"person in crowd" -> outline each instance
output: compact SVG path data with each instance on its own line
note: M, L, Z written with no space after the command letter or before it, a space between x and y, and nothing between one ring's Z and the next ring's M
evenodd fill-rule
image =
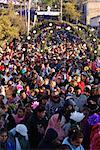
M76 107L77 106L79 111L81 111L86 103L87 103L87 99L86 95L82 94L81 93L81 88L80 87L76 87L75 90L75 95L73 96L74 98L74 102L76 103Z
M95 150L93 149L99 150L100 146L100 133L99 135L100 131L100 114L96 113L93 114L88 117L88 119L87 119L91 129L90 132L90 140L89 145L90 143L89 149L91 150Z
M25 105L25 115L23 120L22 121L25 125L27 121L32 114L33 112L30 104L29 103Z
M24 107L30 100L28 96L27 96L25 91L23 89L20 93L20 98L18 102L20 106Z
M83 141L83 136L82 132L78 129L76 128L72 128L69 132L68 137L65 138L62 144L67 144L65 145L69 146L69 150L80 150L80 149L84 150L83 146L81 145Z
M43 137L44 136L47 125L47 120L45 116L45 108L42 106L38 106L33 110L33 114L28 118L30 119L28 119L26 124L28 129L29 141L31 148L35 149L38 145L39 142Z
M15 142L15 150L25 150L29 149L28 136L28 132L27 127L23 124L17 124L19 125L15 125L17 126L11 130L10 131L10 136Z
M60 145L60 141L57 139L58 135L56 131L52 128L49 128L46 133L43 139L40 143L38 147L38 150L51 150L55 149L56 150L59 145Z
M5 128L1 128L0 131L0 150L16 150L15 146L15 142L9 135L6 129Z
M9 109L11 108L7 108L7 110L5 114L4 113L5 123L7 124L5 124L8 131L9 131L16 126L16 123L11 110Z
M21 123L24 119L25 117L25 109L23 107L19 107L15 115L13 115L16 125L17 124Z
M50 128L52 128L56 131L58 135L58 138L61 142L65 136L64 130L63 129L61 125L61 123L62 115L59 113L53 115L52 116L49 120L48 125L46 131Z
M13 85L12 81L10 79L7 84L7 87L5 89L6 96L10 104L12 101L12 96L15 91L16 93L16 89Z
M47 143L54 147L58 146L57 149L83 149L82 144L82 139L83 141L84 149L88 149L89 144L92 147L90 140L91 140L90 136L92 131L92 126L88 122L88 117L96 113L96 114L100 115L100 86L99 82L100 78L100 58L95 52L97 45L97 40L95 43L90 40L89 42L91 49L89 48L88 44L84 42L79 36L74 33L71 26L64 24L62 25L58 23L56 27L60 29L55 32L53 32L49 40L45 38L49 33L45 30L38 35L33 37L33 29L30 33L30 40L26 39L25 37L21 37L20 40L14 40L17 42L10 41L10 43L5 41L5 48L0 46L0 129L5 128L7 129L7 134L13 127L15 131L14 138L15 144L18 150L23 149L35 149L42 146L47 148ZM2 146L4 147L10 142L9 138L10 138L8 133L4 143L2 136L0 136L0 141ZM83 136L78 130L73 130L76 132L69 132L73 126L82 129ZM62 142L66 135L67 139L65 139L65 144L56 145L57 139L58 139ZM23 131L16 130L16 125L21 125L19 124L24 124L25 126L20 126L20 130L22 127ZM48 136L51 133L57 136L51 137L51 142ZM39 29L46 27L43 23ZM70 32L66 30L68 26L70 26ZM26 137L27 133L29 137L29 141ZM95 143L99 140L93 140L93 143ZM43 140L41 144L39 146L40 140ZM30 147L27 148L28 142ZM26 134L22 133L24 130ZM98 137L97 133L95 137ZM95 117L92 119L95 120ZM51 131L48 133L46 132Z
M49 118L54 114L55 114L55 113L58 109L59 108L63 107L63 105L64 101L62 100L60 100L59 91L56 89L54 89L56 90L51 93L51 97L50 98L46 104L46 111Z

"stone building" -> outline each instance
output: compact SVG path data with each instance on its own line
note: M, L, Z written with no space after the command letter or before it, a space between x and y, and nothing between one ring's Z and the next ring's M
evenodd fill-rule
M83 13L83 17L82 20L83 18L83 23L88 24L86 25L91 25L91 20L92 18L96 18L97 16L97 19L99 15L100 17L100 0L88 0L84 2L83 5L83 11L82 9ZM98 21L97 24L99 24ZM99 22L99 19L98 20Z

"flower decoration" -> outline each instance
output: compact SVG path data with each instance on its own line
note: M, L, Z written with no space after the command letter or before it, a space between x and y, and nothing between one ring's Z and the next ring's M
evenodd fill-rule
M34 109L38 108L36 107L39 106L39 102L35 101L34 103L33 101L31 107Z
M96 114L94 114L90 116L89 115L88 122L90 125L95 125L99 123L100 123L100 115L99 115L95 113Z
M76 111L72 113L71 114L70 119L71 119L77 122L81 122L84 118L86 116L82 113Z

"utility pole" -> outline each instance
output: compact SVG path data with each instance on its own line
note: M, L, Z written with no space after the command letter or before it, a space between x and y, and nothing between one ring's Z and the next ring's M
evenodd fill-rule
M24 0L24 5L25 11L25 15L26 27L27 25L27 11L26 0Z
M60 9L61 13L61 22L62 20L62 12L63 0L61 0L61 11Z
M28 7L28 22L27 31L27 35L29 35L30 27L30 16L31 16L30 12L31 8L31 4L32 0L29 0Z
M23 9L22 11L23 7L22 4L22 0L19 0L20 4L20 15L22 18L22 13Z

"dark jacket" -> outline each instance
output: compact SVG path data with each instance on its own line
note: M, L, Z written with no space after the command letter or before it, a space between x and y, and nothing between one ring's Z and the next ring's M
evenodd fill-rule
M32 114L32 115L27 121L26 125L28 129L29 142L32 149L35 148L33 149L37 148L38 145L42 138L43 138L44 134L42 132L41 134L41 130L40 132L41 128L45 128L43 129L45 130L47 126L47 122L45 118L41 119L41 120L37 118L38 117L34 114Z
M38 150L55 150L57 145L53 143L55 142L54 141L58 136L57 132L53 129L51 128L49 128L46 133L45 137L44 138L40 143L38 147Z
M15 144L14 140L13 140L10 138L9 137L5 143L0 142L0 150L15 150Z

